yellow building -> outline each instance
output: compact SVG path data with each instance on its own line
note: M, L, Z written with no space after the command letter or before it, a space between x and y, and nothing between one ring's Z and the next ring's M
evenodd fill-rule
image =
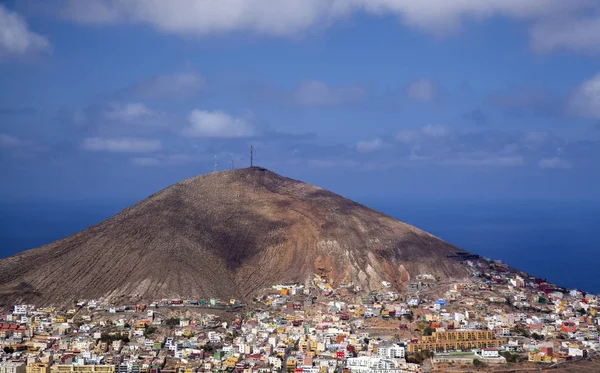
M326 349L326 344L323 342L318 342L317 345L317 350L315 351L320 352L324 352Z
M50 367L50 373L94 373L92 372L101 373L115 373L115 365L54 365Z
M541 363L552 363L556 361L557 360L552 357L547 355L539 352L529 352L528 357L528 361L532 362Z
M297 363L297 362L296 358L290 357L289 359L288 357L286 368L288 370L292 370L296 369Z
M136 329L140 330L143 329L144 329L152 323L148 320L138 320L136 324Z
M308 352L309 344L308 340L304 339L301 339L299 342L299 350L304 353Z
M433 332L431 336L423 336L421 341L417 343L412 343L408 345L408 352L412 353L424 351L433 351L437 352L446 351L464 351L476 348L497 348L508 342L506 338L497 339L493 331L469 330L458 330L456 331L449 331Z
M317 351L318 343L319 342L315 339L311 339L309 342L309 349L312 353L313 352Z
M48 364L42 363L31 363L26 366L26 373L50 373L50 368Z
M442 321L442 317L440 315L436 314L425 314L424 317L425 321L434 322L438 322Z
M233 356L229 356L223 363L223 365L230 368L234 368L236 364L240 361L240 357L239 356L231 355Z

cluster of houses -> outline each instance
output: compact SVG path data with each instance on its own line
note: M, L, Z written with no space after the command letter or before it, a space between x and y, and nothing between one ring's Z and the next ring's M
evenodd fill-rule
M347 285L336 287L321 275L304 284L284 284L275 286L246 306L238 301L164 299L145 304L132 302L126 305L107 304L99 301L80 301L73 309L40 308L30 305L17 305L0 316L0 373L141 373L175 372L188 373L224 371L246 373L259 372L330 373L338 372L359 373L421 372L425 364L525 364L552 363L587 357L600 349L599 335L600 321L598 297L581 291L564 289L513 270L500 262L482 259L467 260L474 276L467 281L439 284L434 276L423 274L416 278L401 295L393 291L389 282L383 282L380 288L367 293L356 292L358 288Z

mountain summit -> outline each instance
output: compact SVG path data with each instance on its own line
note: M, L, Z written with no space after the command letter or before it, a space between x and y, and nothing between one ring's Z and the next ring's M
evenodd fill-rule
M325 275L334 286L351 283L365 290L381 287L381 281L387 281L394 290L402 291L417 275L430 274L442 279L463 278L469 274L467 267L455 258L469 254L417 228L318 187L284 177L263 168L252 167L203 175L175 184L126 209L105 221L59 241L0 260L0 307L16 302L42 304L63 303L81 299L115 299L137 295L145 300L165 298L207 298L211 297L247 299L261 289L283 282L305 282L316 274Z

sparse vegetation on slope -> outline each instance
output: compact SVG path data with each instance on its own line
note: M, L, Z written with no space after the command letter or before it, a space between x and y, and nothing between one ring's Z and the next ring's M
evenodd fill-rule
M442 279L463 277L469 273L464 265L451 258L458 252L466 253L423 231L323 189L278 175L262 168L254 167L202 175L173 185L126 209L110 219L62 240L0 260L0 302L5 305L23 301L44 304L77 300L137 296L143 299L171 297L213 297L249 299L260 289L286 281L303 281L316 273L325 275L333 285L352 282L365 290L381 286L381 280L389 281L393 289L402 289L415 276L422 273L430 274Z

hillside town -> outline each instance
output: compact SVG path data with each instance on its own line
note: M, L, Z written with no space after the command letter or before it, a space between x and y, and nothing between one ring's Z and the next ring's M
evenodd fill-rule
M374 290L366 293L355 284L330 284L325 274L318 275L302 284L292 283L273 286L245 303L235 299L165 299L149 302L133 299L117 304L104 300L82 300L69 307L41 307L19 304L0 314L0 373L150 373L169 372L186 373L207 372L380 373L482 370L489 371L525 368L555 367L594 358L600 349L598 296L575 290L562 288L510 268L504 263L483 258L470 258L464 261L472 271L472 278L462 282L441 282L434 276L423 273L412 279L402 294L394 292L391 282L384 281Z

